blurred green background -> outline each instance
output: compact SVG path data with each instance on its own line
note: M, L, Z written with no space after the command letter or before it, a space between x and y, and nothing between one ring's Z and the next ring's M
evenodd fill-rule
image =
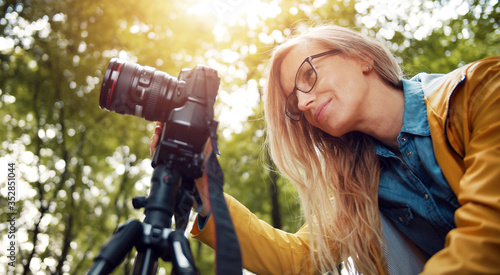
M101 81L110 58L116 57L154 67L176 77L182 68L192 68L198 64L205 64L217 70L222 80L216 105L216 119L220 121L219 129L220 161L225 174L225 190L243 203L261 218L278 228L294 233L302 224L300 209L292 185L277 173L263 146L265 137L262 105L263 73L272 48L298 29L313 22L333 23L360 31L385 42L398 58L408 78L419 72L446 72L472 61L500 53L499 1L445 0L441 1L421 0L404 1L362 0L289 0L36 0L24 1L0 0L0 130L0 217L1 255L8 255L7 163L15 160L17 173L16 234L16 266L8 269L8 257L0 257L0 274L84 274L91 266L93 258L117 226L129 219L142 219L142 210L134 210L130 204L133 197L148 194L151 171L148 144L155 123L131 116L124 116L99 109L98 103ZM201 274L213 274L214 251L194 240L189 240ZM129 255L114 274L129 274L133 266L133 255ZM170 274L170 263L161 262L159 274Z

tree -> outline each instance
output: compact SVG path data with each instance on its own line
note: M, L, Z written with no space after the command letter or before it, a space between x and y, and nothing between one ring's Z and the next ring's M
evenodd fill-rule
M1 24L2 40L11 46L2 48L1 84L2 108L0 116L6 123L6 131L0 132L4 142L0 150L5 158L16 160L20 171L20 182L18 210L18 258L16 272L26 274L43 270L49 273L80 273L89 268L92 258L117 225L140 214L129 211L132 196L147 194L148 183L144 180L150 173L147 145L153 124L136 117L122 117L98 109L99 84L110 57L119 55L133 61L139 55L144 63L156 66L165 71L179 71L180 63L175 54L185 56L187 49L178 44L197 45L196 39L210 41L210 34L193 37L189 35L193 28L199 30L210 26L199 23L183 27L186 18L179 15L179 21L172 20L170 26L162 24L165 14L175 18L176 4L163 1L149 1L145 4L132 1L118 2L104 1L34 1L26 2L0 2L4 17ZM126 272L130 267L129 261L121 268ZM202 48L192 53L202 52Z
M417 0L413 1L374 4L365 0L363 5L358 6L363 31L386 42L400 60L406 75L410 77L419 72L438 73L445 73L471 62L490 56L498 55L500 51L498 44L500 37L498 29L498 22L500 18L497 1L444 1Z

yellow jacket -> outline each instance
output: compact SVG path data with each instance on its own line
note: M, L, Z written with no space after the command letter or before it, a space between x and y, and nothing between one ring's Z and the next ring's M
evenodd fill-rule
M457 196L461 206L455 213L456 229L451 230L447 235L445 248L430 258L424 268L423 274L500 274L500 57L492 57L462 67L431 83L430 88L425 88L428 119L436 158L446 179ZM294 234L279 230L260 220L246 208L229 195L225 194L227 204L233 220L242 251L243 264L246 269L258 274L310 274L315 272L315 268L311 265L308 242L309 234L307 224ZM196 219L191 235L212 247L213 221L209 219L203 231L198 230Z
M457 227L447 234L445 248L430 258L424 269L424 274L500 274L500 57L496 56L475 62L451 72L437 90L426 97L428 119L436 158L448 183L456 195L461 206L455 213L455 222Z
M297 233L289 233L275 228L263 221L259 219L237 200L224 193L240 245L242 257L243 266L247 269L259 275L270 274L313 274L316 270L312 265L310 260L309 241L309 231L306 223ZM203 242L213 248L215 247L213 241L214 232L213 219L209 218L202 231L198 230L198 216L191 232L193 237Z

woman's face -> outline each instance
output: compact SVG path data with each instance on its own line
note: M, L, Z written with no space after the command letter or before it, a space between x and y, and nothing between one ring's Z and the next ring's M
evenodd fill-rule
M335 54L319 57L311 61L317 71L317 80L312 90L308 94L300 91L295 91L298 99L298 107L303 113L306 120L314 126L334 136L341 136L352 131L361 131L365 107L368 103L366 98L369 90L368 73L366 69L367 63L359 59L348 57L342 54ZM294 90L297 71L305 58L330 50L319 46L303 45L298 45L291 50L284 59L281 66L281 85L287 96Z

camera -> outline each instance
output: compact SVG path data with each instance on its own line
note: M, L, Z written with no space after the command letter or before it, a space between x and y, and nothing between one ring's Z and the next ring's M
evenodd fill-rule
M177 78L149 66L144 66L116 58L112 58L106 70L102 83L99 104L101 108L118 113L137 116L152 121L161 121L165 122L160 140L153 158L153 166L174 158L192 160L191 165L197 166L201 165L202 153L205 144L211 133L211 128L216 127L216 122L213 118L213 108L220 81L216 70L200 64L193 69L182 69Z

